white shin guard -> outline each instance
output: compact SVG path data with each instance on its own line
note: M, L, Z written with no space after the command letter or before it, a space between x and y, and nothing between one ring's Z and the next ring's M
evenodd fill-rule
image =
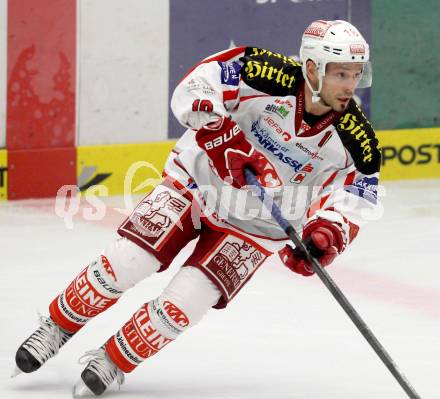
M124 372L131 372L143 361L155 354L175 339L188 328L198 323L209 309L217 303L221 295L217 287L197 268L188 266L181 269L158 298L143 305L121 329L107 342L106 350L113 363Z
M158 271L161 265L157 259L151 254L124 237L121 237L105 248L104 254L109 261L113 269L115 276L117 285L120 290L124 291L134 286L134 285Z
M181 269L175 276L159 297L153 300L148 303L148 308L151 321L157 331L167 338L173 340L184 331L188 328L197 324L209 310L213 306L217 303L221 295L217 287L197 268L188 266Z
M186 266L181 268L171 281L157 300L163 303L169 301L179 308L185 313L189 320L189 327L198 323L208 311L212 307L217 303L222 294L212 281L201 271L197 267Z

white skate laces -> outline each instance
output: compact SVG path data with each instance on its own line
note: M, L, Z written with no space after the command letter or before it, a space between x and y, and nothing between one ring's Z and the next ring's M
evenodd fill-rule
M90 391L96 395L102 394L109 385L116 379L119 388L124 383L125 377L124 373L120 371L116 365L110 360L106 354L105 347L102 347L97 350L88 351L78 359L78 364L88 364L81 375L81 379L73 386L73 398L79 398L88 395ZM90 372L96 375L92 378L90 378Z
M45 317L38 313L40 326L23 344L22 347L26 349L39 363L44 364L49 359L57 354L62 346L70 339L73 334L68 333L60 328L50 317Z

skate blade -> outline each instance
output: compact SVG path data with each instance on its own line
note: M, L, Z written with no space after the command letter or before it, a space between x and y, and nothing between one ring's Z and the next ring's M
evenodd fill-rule
M82 379L80 379L74 386L72 392L72 397L76 399L76 398L91 397L96 397L84 383Z
M21 371L16 365L14 368L14 369L11 374L10 378L14 378L18 375L22 373L22 369Z

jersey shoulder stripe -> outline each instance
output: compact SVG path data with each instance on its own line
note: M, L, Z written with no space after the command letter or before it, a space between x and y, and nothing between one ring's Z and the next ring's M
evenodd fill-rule
M261 92L274 96L280 96L295 95L303 79L301 67L301 64L293 59L282 54L273 52L259 47L246 47L245 55L239 59L243 64L240 72L242 80L250 87Z
M335 121L334 125L343 144L350 154L354 161L356 168L362 173L368 175L379 172L381 163L381 156L379 142L373 128L361 109L353 99L351 99L347 108L338 120Z

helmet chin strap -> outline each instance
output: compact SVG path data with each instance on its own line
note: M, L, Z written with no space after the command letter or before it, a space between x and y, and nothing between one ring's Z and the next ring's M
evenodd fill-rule
M320 92L322 88L322 79L323 81L321 74L319 74L318 81L318 90L314 90L306 74L304 74L304 78L306 82L307 86L308 86L312 93L312 103L318 103L321 99L319 95Z
M316 92L316 95L313 91L312 96L312 103L317 103L322 99L319 96L319 92Z

